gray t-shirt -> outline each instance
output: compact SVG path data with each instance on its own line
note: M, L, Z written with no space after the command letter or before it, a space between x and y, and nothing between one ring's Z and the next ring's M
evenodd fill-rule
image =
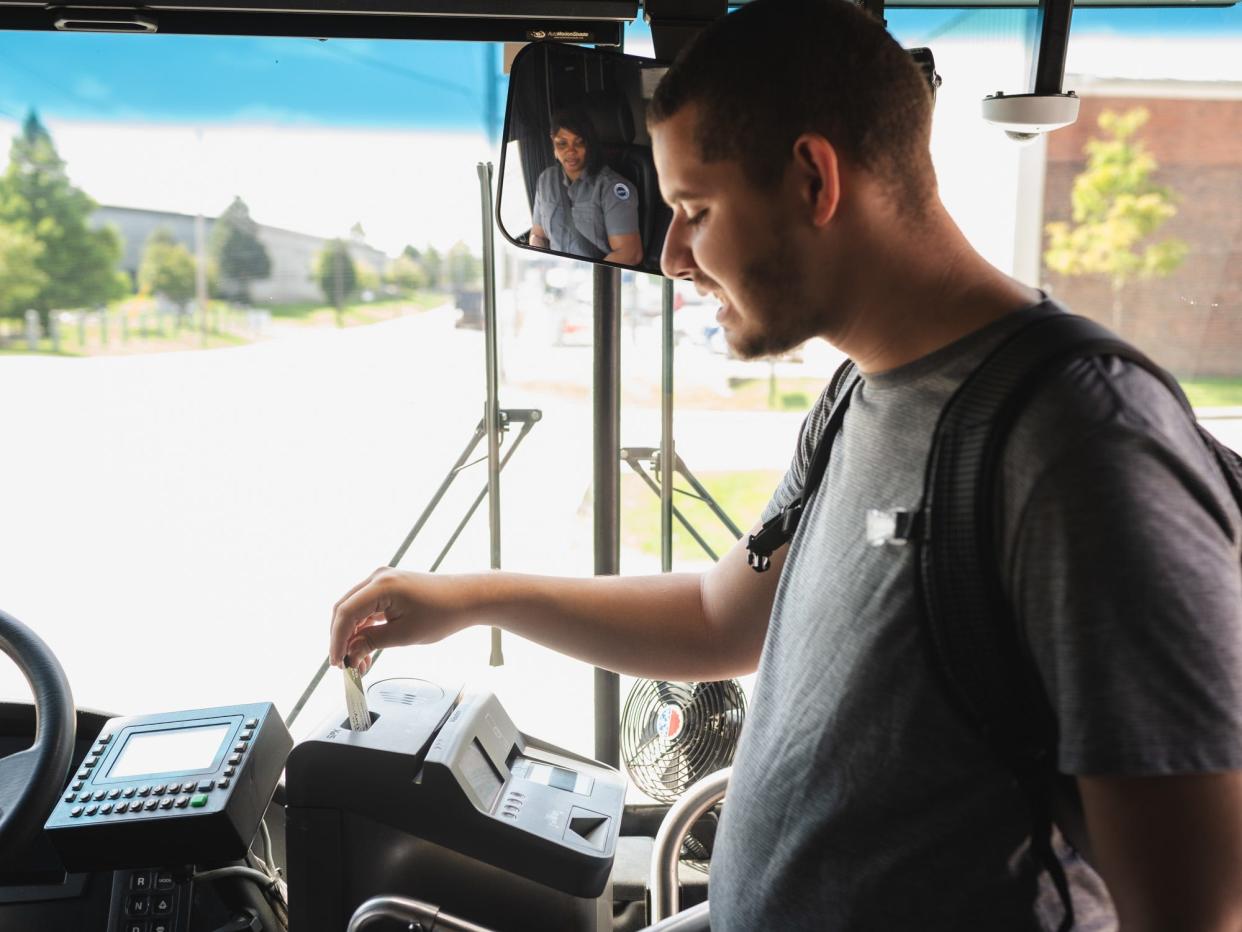
M571 183L558 163L545 169L537 179L532 224L543 228L548 235L550 249L588 258L600 258L610 252L609 237L639 232L638 195L633 184L606 165L596 173L584 173Z
M949 396L989 349L1023 320L1060 310L1049 301L1007 317L914 363L864 379L856 389L819 492L793 541L780 579L747 724L738 751L713 860L710 895L712 932L748 930L1043 930L1056 928L1062 910L1050 885L1026 852L1029 829L1022 796L1008 773L949 703L921 642L913 547L866 543L866 512L917 508L936 417ZM1066 774L1167 774L1242 769L1242 522L1219 471L1178 403L1152 375L1116 358L1077 361L1040 389L1015 427L1003 467L1006 586L1059 719L1058 766ZM1080 930L1115 927L1106 890L1092 870L1061 845L1073 886ZM827 413L823 396L804 424L792 465L765 512L768 519L797 493Z

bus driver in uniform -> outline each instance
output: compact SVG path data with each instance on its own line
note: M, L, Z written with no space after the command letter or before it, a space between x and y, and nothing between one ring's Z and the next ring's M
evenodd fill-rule
M544 169L537 181L530 238L530 245L591 259L638 266L643 257L638 218L638 193L633 183L602 163L600 147L595 143L587 116L575 111L562 110L554 114L551 140L557 164Z

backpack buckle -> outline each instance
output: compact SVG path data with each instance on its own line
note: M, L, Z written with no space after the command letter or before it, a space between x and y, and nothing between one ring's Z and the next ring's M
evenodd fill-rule
M771 568L771 554L791 540L799 524L803 506L803 502L800 496L762 525L758 533L750 535L747 541L748 565L757 572L764 572Z

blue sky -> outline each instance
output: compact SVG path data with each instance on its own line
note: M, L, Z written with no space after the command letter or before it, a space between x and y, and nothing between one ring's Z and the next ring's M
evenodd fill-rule
M0 32L0 118L18 119L32 106L51 119L166 122L271 121L379 128L483 130L490 122L494 130L502 112L506 81L499 73L498 47L457 43L161 36L102 36ZM1227 35L1242 37L1242 7L1162 10L1075 10L1073 36L1107 33L1124 36ZM948 35L960 37L998 17L1031 17L1026 11L889 10L889 26L903 43L912 44ZM631 27L626 40L635 46L649 43L649 31L640 23ZM493 91L493 109L487 107L487 90Z

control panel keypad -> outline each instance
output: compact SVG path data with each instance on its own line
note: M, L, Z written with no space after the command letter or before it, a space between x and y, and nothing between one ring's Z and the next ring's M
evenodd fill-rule
M111 928L117 932L184 932L189 917L181 906L189 901L190 890L186 879L168 870L136 870L118 872L114 881L113 910L118 922Z
M214 794L230 789L258 727L258 720L251 718L245 722L228 748L228 755L218 777L165 784L136 784L95 789L84 788L107 751L113 735L103 734L88 753L74 782L68 787L63 799L70 817L83 820L123 817L153 813L159 814L171 810L197 810L206 808Z

